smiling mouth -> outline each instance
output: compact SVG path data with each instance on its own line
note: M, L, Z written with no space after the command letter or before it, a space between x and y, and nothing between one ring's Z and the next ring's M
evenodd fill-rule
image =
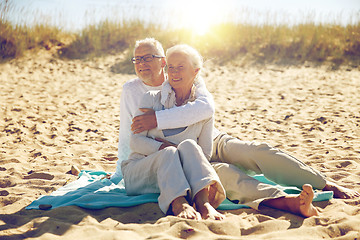
M177 81L181 81L183 79L181 78L172 78L172 80L176 82Z

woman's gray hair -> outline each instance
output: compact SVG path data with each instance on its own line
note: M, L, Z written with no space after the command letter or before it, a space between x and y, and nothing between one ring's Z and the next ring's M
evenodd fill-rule
M161 43L157 40L153 38L147 38L140 40L136 41L134 48L133 54L135 57L135 52L137 48L141 45L149 45L154 46L157 52L156 54L157 54L163 57L165 56L165 53Z
M182 53L186 54L190 58L192 65L195 69L199 68L201 72L201 70L203 66L203 59L199 52L197 50L190 46L186 44L179 44L167 49L166 54L166 61L168 61L168 59L171 55L172 54L177 52L178 53ZM199 76L199 72L197 75Z

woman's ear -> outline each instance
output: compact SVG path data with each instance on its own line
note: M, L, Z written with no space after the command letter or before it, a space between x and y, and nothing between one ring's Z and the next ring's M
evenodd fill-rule
M200 70L200 68L196 68L195 71L195 75L196 73L197 75Z
M162 67L163 69L166 65L166 61L165 58L162 58L161 68Z

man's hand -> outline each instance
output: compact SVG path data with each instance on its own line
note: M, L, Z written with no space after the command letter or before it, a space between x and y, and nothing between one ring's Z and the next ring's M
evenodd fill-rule
M159 138L155 138L155 140L164 143L160 146L159 150L161 150L169 146L172 146L177 147L177 145L173 143L163 139Z
M134 117L132 121L131 130L134 134L140 133L157 127L157 121L156 117L155 112L153 109L147 108L140 108L141 111L145 113L144 114Z

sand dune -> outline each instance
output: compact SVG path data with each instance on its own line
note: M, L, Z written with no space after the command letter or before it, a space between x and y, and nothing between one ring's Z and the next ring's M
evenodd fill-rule
M109 208L101 210L88 210L77 207L63 207L48 211L23 209L41 195L47 195L76 178L70 171L73 164L81 169L115 171L119 120L119 105L122 83L136 76L111 72L112 67L121 62L121 57L109 56L89 61L79 60L62 60L52 57L48 51L23 57L0 65L0 228L0 239L38 238L43 239L144 239L328 239L360 239L360 199L345 200L333 199L329 201L315 203L321 212L319 216L306 219L284 212L268 208L260 212L249 209L242 209L225 212L227 218L222 222L207 220L200 221L184 220L171 216L164 216L155 203L128 208ZM293 154L311 166L323 172L339 184L360 191L360 68L342 68L333 72L326 66L256 66L240 67L234 63L223 66L208 63L204 74L208 88L213 94L216 104L216 127L242 139L264 141Z

